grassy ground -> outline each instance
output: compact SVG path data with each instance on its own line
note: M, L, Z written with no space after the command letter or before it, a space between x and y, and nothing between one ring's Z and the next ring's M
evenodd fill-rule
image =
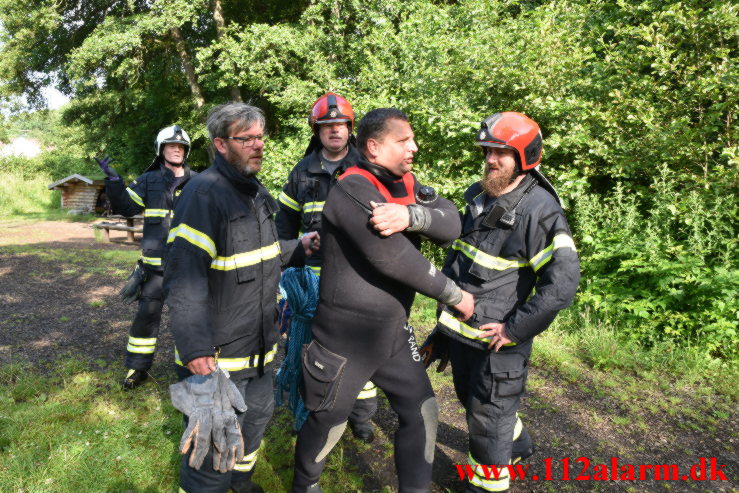
M61 232L50 230L52 223L28 223L0 242L0 343L0 431L0 492L168 492L177 490L178 441L182 430L181 417L170 405L167 387L173 380L169 356L159 355L154 381L132 393L123 393L117 385L124 371L119 362L133 308L119 303L114 293L138 255L136 248L122 244L92 245L76 240L84 233L92 243L92 233L86 225L72 224L75 243L60 243ZM736 419L739 383L737 364L708 359L699 350L668 345L646 348L622 339L614 328L600 325L595 316L572 308L561 314L554 326L536 340L526 400L521 415L531 429L542 457L586 456L603 461L614 456L645 462L649 460L689 464L698 456L725 456L736 467L737 434ZM330 456L321 484L326 492L395 491L391 438L396 423L384 397L378 417L378 440L371 446L356 443L347 433ZM444 373L428 372L441 404L440 438L436 456L434 493L458 491L462 483L453 479L452 464L461 462L466 453L464 413L454 397L449 369ZM290 418L284 410L278 410L267 432L254 478L269 492L286 492L291 480L294 440ZM526 483L514 485L513 491L732 491L736 486L736 469L727 468L730 484L639 483L613 484L592 482ZM411 321L421 342L435 323L435 303L421 297L414 307ZM77 339L43 331L51 324L59 334L84 334ZM77 356L63 354L61 346ZM41 233L32 227L43 224ZM59 290L59 278L66 282Z

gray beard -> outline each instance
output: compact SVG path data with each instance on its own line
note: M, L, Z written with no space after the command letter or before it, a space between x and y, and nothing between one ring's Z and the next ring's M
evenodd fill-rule
M515 180L515 169L506 175L500 174L497 176L491 176L486 169L482 178L481 183L483 190L489 195L493 197L499 197L505 188L509 186Z

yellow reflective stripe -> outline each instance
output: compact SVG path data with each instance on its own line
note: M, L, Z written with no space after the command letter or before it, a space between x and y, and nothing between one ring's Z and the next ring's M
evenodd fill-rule
M494 475L490 469L492 465L486 465L490 475L490 479L486 479L485 470L469 453L468 456L468 464L473 468L475 475L469 482L487 491L497 492L508 490L510 482L508 467L498 465L498 479L496 480Z
M476 248L458 239L453 242L452 248L459 251L476 263L486 268L500 271L513 268L520 268L529 266L529 262L518 260L510 260L490 255L481 250Z
M300 204L289 196L283 191L280 194L278 198L279 202L296 211L300 212L301 209Z
M212 260L211 267L213 269L226 271L248 266L277 257L280 252L279 243L276 242L271 245L267 246L251 251L237 254L227 257L218 256Z
M168 209L145 209L143 213L144 217L166 217L171 214L172 211Z
M303 212L307 213L310 212L320 212L324 209L325 202L308 202L303 205Z
M244 358L219 358L217 363L220 368L230 371L237 371L252 368L256 368L259 364L259 355L255 354ZM277 353L277 344L275 344L271 350L265 354L265 358L264 363L265 365L273 361Z
M172 243L177 236L204 250L213 258L216 256L216 248L212 239L204 233L201 232L183 223L170 231L168 238L167 243Z
M148 257L142 256L141 259L143 263L155 266L161 266L162 264L162 259L159 257Z
M493 339L490 337L481 337L481 333L486 332L472 327L462 322L455 318L447 311L442 311L439 319L439 323L445 326L449 329L469 339L486 342L488 343ZM511 342L504 345L505 346L513 346L517 344L515 342Z
M140 196L129 187L127 187L126 190L128 193L131 199L141 207L145 207L144 203ZM134 183L135 185L135 180Z
M231 371L237 371L250 368L256 368L258 365L259 355L253 355L243 358L219 358L217 362L219 367ZM276 342L271 350L265 354L265 365L273 361L276 355L278 346ZM181 360L176 346L174 351L175 359L175 363L180 366L185 366ZM253 363L250 361L253 359Z
M575 252L577 251L573 240L568 234L557 234L554 238L552 243L543 250L535 255L530 261L534 271L538 271L540 268L551 260L554 250L561 248L570 248Z
M140 338L129 336L128 341L130 344L139 345L155 345L157 341L157 338Z
M318 276L320 276L321 268L320 266L309 266L312 272Z
M357 399L365 399L372 398L377 396L377 388L373 382L369 381L364 386L362 391L358 395Z
M179 487L179 492L177 493L189 493L181 487Z
M235 464L234 470L243 472L247 472L253 469L256 462L257 456L259 451L259 447L258 449L251 453L247 455L240 461ZM261 448L261 442L260 445Z
M127 348L128 352L139 354L152 354L156 351L156 346L157 338L140 338L129 336Z

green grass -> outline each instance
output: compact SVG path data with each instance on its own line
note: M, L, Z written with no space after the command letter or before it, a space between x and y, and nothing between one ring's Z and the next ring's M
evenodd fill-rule
M53 270L68 274L90 275L105 274L120 276L127 274L140 256L140 252L136 250L107 250L85 249L73 249L38 247L31 245L6 245L0 247L0 256L9 256L34 257L37 262L42 262L53 266Z
M180 455L177 448L183 428L181 414L171 407L167 385L150 383L132 392L123 392L117 383L124 370L117 365L64 358L49 368L41 369L17 363L0 368L0 491L67 492L77 491L142 492L159 492L176 491ZM271 492L287 491L291 484L295 437L286 431L292 428L289 414L280 408L276 413L265 435L255 473L255 481ZM326 493L363 492L363 478L347 457L355 453L357 445L346 433L329 457L322 481Z

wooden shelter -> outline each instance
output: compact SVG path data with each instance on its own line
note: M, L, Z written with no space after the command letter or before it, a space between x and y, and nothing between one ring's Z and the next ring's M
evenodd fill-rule
M77 174L73 174L48 185L49 190L61 190L61 208L80 213L86 212L90 213L95 211L102 212L108 207L107 202L107 197L105 193L105 184L103 179L90 178Z

